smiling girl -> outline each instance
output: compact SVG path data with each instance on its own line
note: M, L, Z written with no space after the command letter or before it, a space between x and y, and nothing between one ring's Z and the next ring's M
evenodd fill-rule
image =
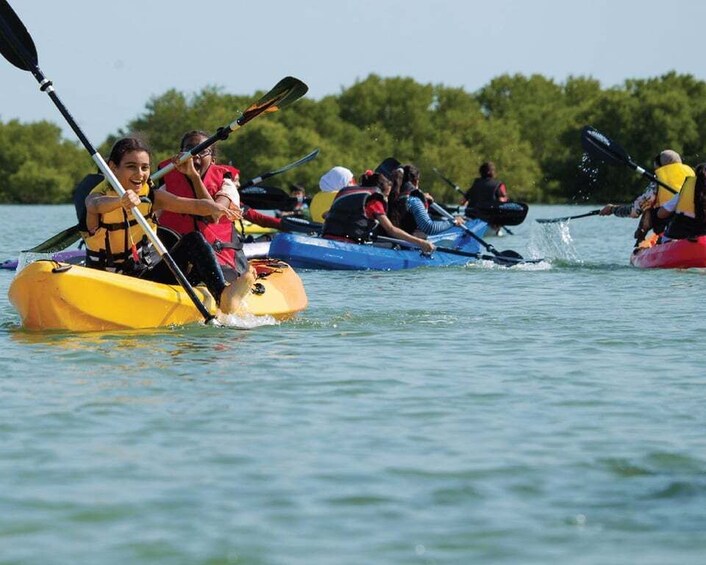
M118 140L112 149L107 163L125 190L125 194L121 196L107 183L98 186L86 197L86 224L88 232L84 237L87 250L87 266L169 284L177 282L167 265L156 255L144 231L131 212L135 206L155 230L154 212L160 210L218 218L224 215L231 221L241 218L240 210L205 198L199 199L179 197L162 190L154 190L149 180L151 159L148 147L140 139L129 137ZM200 232L194 232L184 237L170 250L170 254L191 284L205 283L224 313L234 312L253 281L247 276L230 285L226 282L213 250Z

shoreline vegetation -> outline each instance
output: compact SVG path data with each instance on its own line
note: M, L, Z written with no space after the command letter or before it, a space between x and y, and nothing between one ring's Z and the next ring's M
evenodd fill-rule
M493 160L513 199L530 203L571 204L631 201L643 188L646 181L625 168L610 168L586 159L580 143L580 129L588 123L619 141L639 164L648 168L655 154L668 147L680 153L686 163L694 165L704 159L706 146L706 83L689 74L670 73L652 79L628 79L620 86L604 88L591 77L570 77L562 84L539 75L501 75L474 93L441 85L421 84L404 77L384 78L373 74L336 94L317 100L301 99L286 112L277 113L249 125L218 146L219 162L233 163L246 179L286 163L319 147L320 156L279 183L299 182L312 194L318 190L318 178L334 165L343 165L359 174L391 156L420 167L423 187L444 202L458 201L458 195L432 172L436 166L463 188L469 186L483 160ZM69 204L74 185L95 167L76 140L64 138L60 126L48 121L26 123L0 120L0 204ZM137 133L153 147L155 163L172 155L183 132L199 128L210 132L237 116L257 94L235 95L210 86L192 94L170 90L147 101L143 112L101 143L99 150L105 156L114 140L129 133Z

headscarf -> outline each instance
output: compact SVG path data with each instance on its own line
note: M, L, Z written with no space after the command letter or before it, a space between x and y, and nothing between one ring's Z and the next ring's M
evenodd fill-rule
M319 185L320 189L325 192L335 192L349 185L354 176L350 170L341 166L336 166L323 175L320 180Z

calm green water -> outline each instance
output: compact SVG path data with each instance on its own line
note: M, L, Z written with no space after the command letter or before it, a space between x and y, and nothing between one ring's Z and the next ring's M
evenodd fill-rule
M641 271L628 266L633 220L593 217L575 221L564 231L527 220L512 237L490 239L496 247L549 257L552 263L530 268L470 267L388 273L301 272L311 305L296 321L252 330L194 327L152 332L85 335L23 333L5 295L13 273L0 271L0 563L160 563L179 564L262 563L586 563L697 564L706 560L706 453L704 273L696 271ZM1 207L0 260L72 224L70 207ZM584 212L590 208L535 206L529 219Z

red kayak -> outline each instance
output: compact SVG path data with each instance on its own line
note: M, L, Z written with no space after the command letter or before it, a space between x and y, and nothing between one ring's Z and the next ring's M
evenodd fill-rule
M706 268L706 236L700 236L696 238L673 240L657 244L650 247L636 249L630 259L631 265L641 268Z

